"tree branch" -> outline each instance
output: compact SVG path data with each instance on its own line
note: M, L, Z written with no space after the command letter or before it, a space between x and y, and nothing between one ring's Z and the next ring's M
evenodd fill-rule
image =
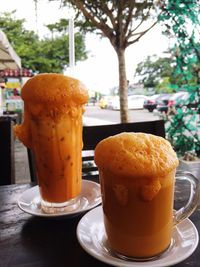
M141 36L139 36L135 39L132 41L127 42L127 47L132 44L138 41L139 41L139 39L151 29L156 25L158 21L155 21L149 28L144 31L138 33L132 34L132 36L139 35Z
M135 5L135 1L133 0L131 3L130 9L126 22L124 29L124 31L125 35L128 29L129 24L130 24L132 19L132 15L133 9Z
M133 29L132 30L130 29L127 35L127 40L133 35L133 31L134 32L141 26L144 21L145 20L141 20L139 24Z
M118 26L117 24L118 29L115 30L118 30L119 34L119 35L117 34L115 35L118 35L119 38L116 40L120 43L116 44L119 46L117 47L121 47L124 39L123 24L123 15L122 13L123 9L123 5L122 1L119 1L118 4L118 12L117 16Z
M144 22L146 21L146 17L147 19L150 13L151 7L152 6L149 6L147 14L143 16L140 22L135 28L131 30L131 27L127 35L127 40L133 35L133 31L134 33L143 23ZM129 14L130 16L130 13Z
M116 27L116 21L113 15L112 10L109 9L107 5L107 4L104 3L106 2L102 2L103 8L105 13L109 18L113 27L114 30Z
M111 40L109 41L113 41L114 36L113 31L108 25L103 22L101 18L97 17L97 15L93 13L91 15L85 7L83 2L82 2L78 0L72 0L71 2L79 9L80 9L85 17L86 18L88 19L99 29Z

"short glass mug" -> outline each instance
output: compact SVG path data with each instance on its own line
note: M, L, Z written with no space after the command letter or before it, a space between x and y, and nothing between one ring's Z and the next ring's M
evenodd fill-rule
M83 111L81 106L70 108L69 112L61 115L52 119L52 117L45 114L38 118L32 114L30 116L30 127L32 139L32 148L35 161L38 182L41 199L41 206L43 211L47 213L69 212L77 209L80 204L80 198L82 179L82 119L82 113Z
M117 176L106 170L100 170L100 179L102 195L104 220L104 224L109 246L115 255L122 259L142 261L149 260L160 255L170 247L172 236L173 227L180 222L191 215L197 206L200 198L200 183L198 179L190 173L186 172L177 172L173 171L164 177L161 188L157 195L150 201L143 199L141 192L142 179L137 179L131 180L126 177ZM177 211L175 211L173 207L174 203L175 179L183 181L181 182L189 181L191 187L189 200L186 205Z

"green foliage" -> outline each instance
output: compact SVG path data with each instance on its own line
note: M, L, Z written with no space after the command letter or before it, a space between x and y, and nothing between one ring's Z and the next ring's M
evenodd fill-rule
M172 93L174 91L172 87L171 86L170 81L170 77L164 77L160 83L156 86L155 91L157 93Z
M196 82L197 78L195 71L194 64L197 63L195 51L193 50L190 55L189 59L192 67L191 72L187 73L190 77L187 83L183 78L183 74L178 70L180 69L177 65L177 60L181 61L175 56L174 48L166 52L169 54L169 57L163 57L157 58L156 55L149 56L143 61L138 64L135 72L135 76L139 78L139 83L143 84L145 88L155 88L157 92L172 92L180 89L184 89L185 85L189 86L193 86ZM185 71L186 63L183 69ZM188 64L187 67L188 69Z
M143 84L145 88L156 88L156 86L159 91L162 91L162 87L161 83L163 83L163 80L168 80L169 81L173 71L173 66L172 68L173 61L169 58L164 57L162 58L158 58L154 55L155 56L149 56L143 61L138 64L135 72L135 76L139 76L140 77L139 82Z
M182 107L177 110L177 113L166 121L166 131L168 140L169 140L174 147L177 153L181 156L182 156L187 152L196 152L198 155L198 148L200 144L200 140L198 135L198 131L199 129L197 112L195 109L191 109L187 110L186 106L185 109ZM186 109L187 111L187 115L185 115Z
M176 63L173 74L175 76L179 75L182 80L182 84L189 84L194 83L194 87L197 83L198 77L197 69L199 68L200 55L199 32L200 27L199 16L200 7L199 6L198 1L193 0L189 1L181 0L169 0L167 5L163 5L163 12L160 16L160 20L165 27L164 33L170 37L174 36L176 40L173 49L173 53L175 57Z
M54 24L46 25L51 32L51 38L47 38L40 40L38 36L33 31L29 31L24 28L24 20L14 18L16 12L14 11L10 13L5 13L1 14L0 19L0 28L4 31L13 47L17 53L21 58L23 67L31 70L35 72L54 72L61 73L68 66L69 62L69 50L67 30L68 24L67 20L62 19L58 22ZM75 55L76 61L81 60L85 60L87 56L85 48L84 36L79 32L75 34Z
M200 56L199 33L200 24L199 15L200 8L199 7L198 1L192 0L188 1L182 0L168 0L162 7L163 11L159 18L165 27L165 33L170 37L175 35L175 43L173 48L173 52L175 57L175 66L172 75L181 79L182 85L182 89L188 91L190 97L184 107L179 108L174 116L171 117L166 123L167 136L174 146L177 152L181 155L189 151L194 151L198 154L200 151L200 139L199 135L200 129L200 123L199 119L200 115ZM171 84L172 88L177 88L176 78L174 84Z

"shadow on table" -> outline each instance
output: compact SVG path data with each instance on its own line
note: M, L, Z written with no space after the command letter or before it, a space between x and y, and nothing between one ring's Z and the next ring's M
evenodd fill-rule
M18 256L21 258L24 257L24 261L33 263L34 262L33 266L94 266L96 267L101 266L101 267L106 266L102 262L97 261L86 253L81 247L78 242L76 235L76 228L79 221L82 215L73 218L65 219L56 219L36 218L34 217L28 220L24 225L21 234L22 241L23 247L22 255Z

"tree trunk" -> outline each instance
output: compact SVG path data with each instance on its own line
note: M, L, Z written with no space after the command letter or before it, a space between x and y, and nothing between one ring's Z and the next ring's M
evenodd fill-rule
M125 57L125 49L119 48L117 51L118 60L119 68L119 89L120 107L120 113L121 123L126 123L129 121L128 114L128 87L126 74Z

